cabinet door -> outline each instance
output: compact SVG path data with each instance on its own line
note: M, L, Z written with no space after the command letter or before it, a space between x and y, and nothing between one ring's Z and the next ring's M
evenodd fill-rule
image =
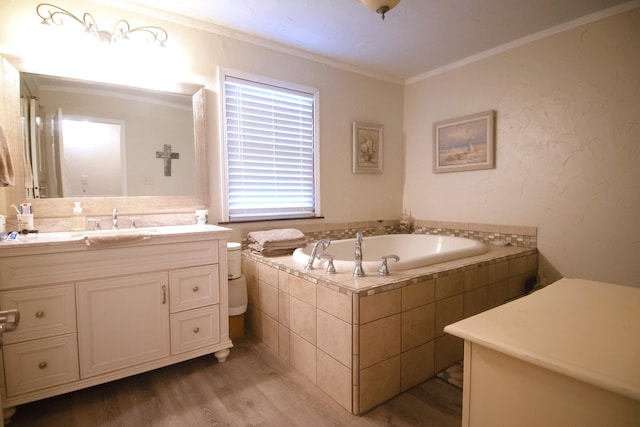
M168 274L164 272L129 276L79 283L77 288L80 371L82 378L120 369L164 357L170 355L168 283Z

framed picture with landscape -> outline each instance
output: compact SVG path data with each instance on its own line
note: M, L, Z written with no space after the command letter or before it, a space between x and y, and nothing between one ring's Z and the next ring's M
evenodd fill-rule
M495 120L495 110L491 110L479 113L433 123L433 172L437 173L489 169L494 168L495 162L494 150L495 142L494 132Z

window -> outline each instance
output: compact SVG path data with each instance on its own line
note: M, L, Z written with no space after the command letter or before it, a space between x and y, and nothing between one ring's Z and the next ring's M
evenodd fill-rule
M226 155L227 198L226 203L227 218L230 222L312 217L318 215L317 190L317 160L315 116L316 94L314 90L304 91L225 75L223 91L224 115L224 132Z

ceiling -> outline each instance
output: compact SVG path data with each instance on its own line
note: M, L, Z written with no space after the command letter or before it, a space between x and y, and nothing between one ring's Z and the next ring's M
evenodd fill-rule
M383 78L400 81L421 76L455 63L524 40L530 39L555 27L563 28L592 19L594 13L597 18L640 5L639 0L403 0L381 20L381 16L368 10L357 0L104 0L110 3L188 24L202 26L213 31L281 49L297 52Z

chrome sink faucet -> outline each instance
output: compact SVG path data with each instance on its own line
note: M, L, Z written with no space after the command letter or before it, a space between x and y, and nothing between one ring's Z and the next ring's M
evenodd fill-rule
M363 237L361 232L357 232L356 235L354 259L355 257L355 267L353 273L353 277L364 277L365 275L364 271L362 267L362 243Z
M319 245L322 245L322 250L326 250L328 246L329 248L330 243L330 239L327 238L316 241L314 244L307 264L304 269L305 271L312 270L313 268L313 264L315 260L317 255L320 255L317 253Z
M115 207L112 211L112 230L118 230L118 213L116 208Z

